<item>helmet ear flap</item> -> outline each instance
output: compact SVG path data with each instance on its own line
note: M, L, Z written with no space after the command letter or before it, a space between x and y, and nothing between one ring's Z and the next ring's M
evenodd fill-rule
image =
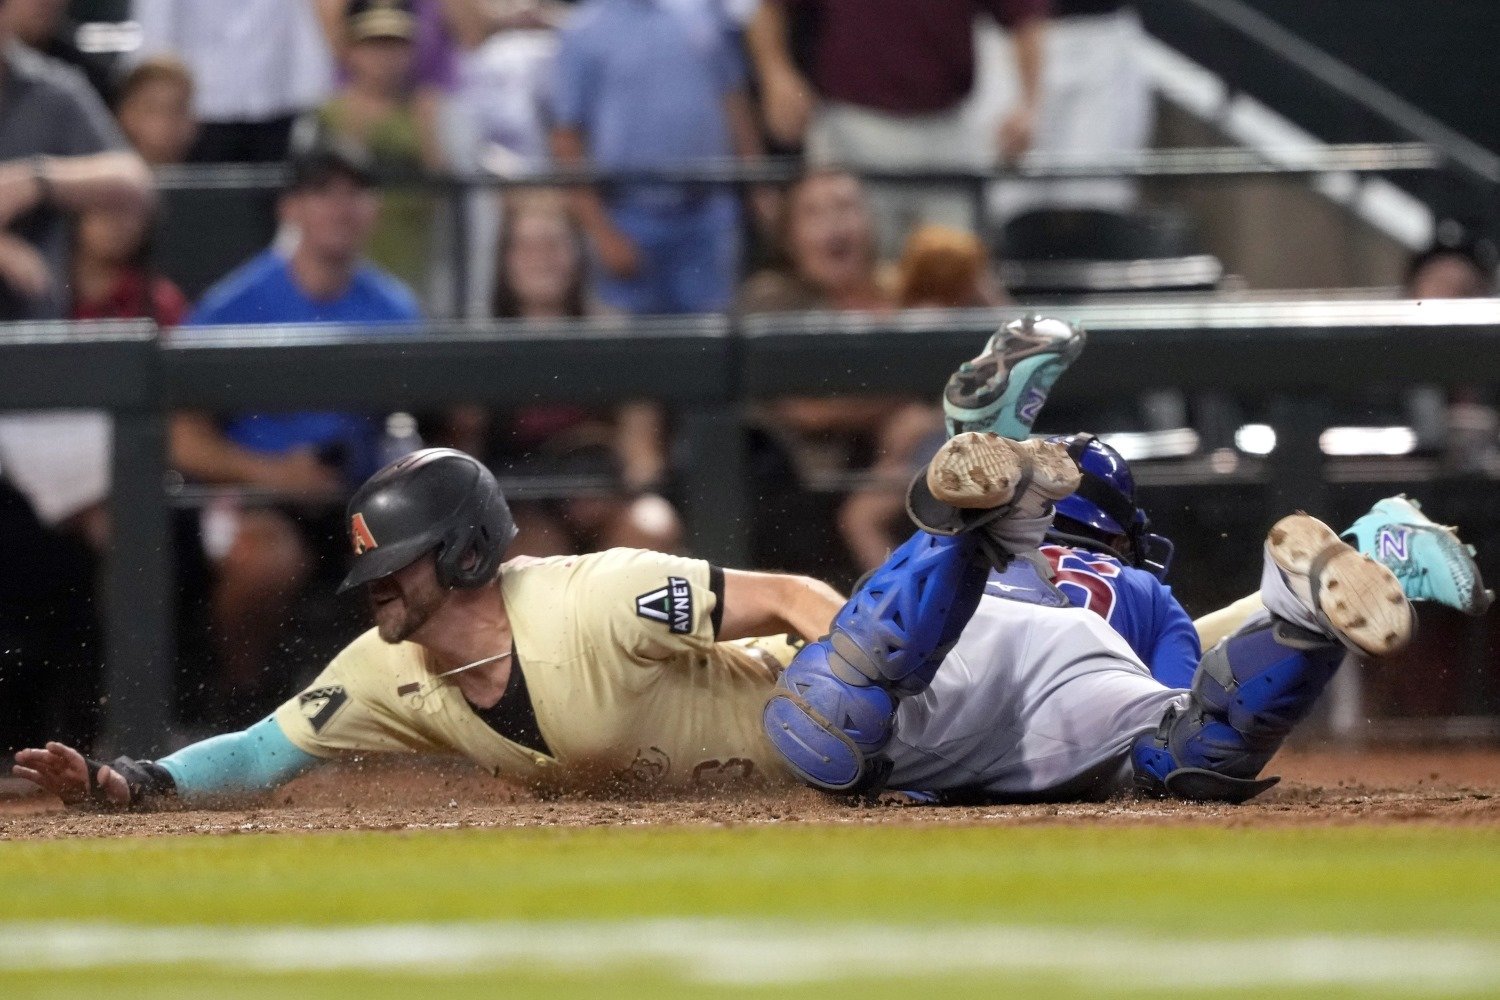
M482 586L494 579L503 555L503 546L497 544L486 525L477 525L452 530L445 538L437 554L436 567L438 582L447 589L470 589Z

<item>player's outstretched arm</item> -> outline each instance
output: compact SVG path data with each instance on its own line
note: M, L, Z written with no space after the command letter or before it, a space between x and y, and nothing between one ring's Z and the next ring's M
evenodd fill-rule
M834 617L846 600L831 587L810 577L782 574L724 570L723 617L718 633L718 640L728 641L790 632L812 642L828 633Z
M110 764L88 760L73 748L54 742L41 749L20 750L14 773L52 792L69 805L92 801L106 806L144 808L166 797L179 796L185 798L252 794L270 791L322 761L291 744L274 718L269 717L243 731L212 737L155 762L120 758Z

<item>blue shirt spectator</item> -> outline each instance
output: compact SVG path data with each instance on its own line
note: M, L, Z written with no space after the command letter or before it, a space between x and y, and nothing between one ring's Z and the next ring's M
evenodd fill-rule
M414 323L422 317L414 294L399 281L369 264L358 265L346 289L334 298L320 299L311 296L296 283L288 258L274 250L264 251L211 288L186 322L187 326L326 323L371 326ZM226 436L237 445L259 452L279 453L300 447L316 448L329 464L339 467L351 482L361 481L376 469L378 428L369 416L334 412L308 412L285 414L246 414L231 419L225 429Z
M734 152L723 106L724 98L745 88L744 65L730 44L725 24L716 21L704 5L686 6L653 0L586 0L562 32L556 67L554 110L556 124L583 131L590 161L601 169L653 167L728 157Z
M744 90L745 69L732 34L734 26L715 3L684 4L662 0L584 0L561 33L553 86L554 150L560 162L616 170L670 167L760 152ZM738 271L739 213L734 193L724 189L635 184L610 187L602 201L592 190L579 193L578 215L596 250L598 296L608 305L633 313L710 311L728 308Z
M319 567L336 569L346 549L342 507L345 491L376 469L381 429L369 415L344 412L265 413L234 416L225 427L205 413L187 412L174 415L171 432L173 464L185 475L199 481L248 485L285 502L221 503L204 518L204 549L215 562L215 579L209 604L221 673L207 688L211 714L236 722L264 716L267 705L280 700L287 678L277 672L271 649L298 592ZM289 254L266 250L211 288L185 328L179 328L178 339L211 338L207 325L330 323L358 327L360 337L389 333L420 318L416 300L408 288L367 264L365 253L380 212L380 196L373 187L367 150L325 133L294 155L277 208L282 225L295 239Z

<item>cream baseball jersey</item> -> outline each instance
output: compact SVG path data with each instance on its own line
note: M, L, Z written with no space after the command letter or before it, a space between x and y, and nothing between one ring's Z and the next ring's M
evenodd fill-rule
M528 746L502 735L481 717L452 682L441 678L423 647L412 643L385 644L373 629L349 644L306 689L280 707L274 718L293 744L319 758L367 751L457 753L494 774L545 787L629 792L789 781L761 731L761 709L778 673L797 651L784 636L727 643L715 639L722 610L722 573L705 562L640 550L615 549L593 555L512 561L502 569L501 586L514 637L512 670L521 670L542 746Z

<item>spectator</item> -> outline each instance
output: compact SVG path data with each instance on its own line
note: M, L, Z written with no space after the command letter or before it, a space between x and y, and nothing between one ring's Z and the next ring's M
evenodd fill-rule
M441 105L442 97L458 87L458 44L449 25L453 12L462 7L488 8L489 0L410 0L393 6L407 6L415 21L411 77L414 90L424 100L431 100L434 106ZM317 12L329 45L340 62L350 41L345 22L350 12L351 0L316 0Z
M120 81L116 99L116 113L120 127L131 144L146 162L153 167L181 164L186 160L197 135L198 124L192 112L193 79L185 64L174 57L162 55L149 58L133 67Z
M559 503L516 502L514 508L520 533L513 552L538 556L568 554L620 546L676 551L683 540L677 512L657 493L668 473L664 417L658 404L636 401L612 412L567 405L532 406L515 413L505 426L492 428L484 411L469 406L453 414L454 445L484 457L503 475L581 475L610 480L616 490L603 495L575 496ZM493 310L495 317L541 321L583 317L591 311L584 288L582 236L561 198L547 194L533 194L511 199L504 222Z
M449 130L448 154L458 170L508 176L524 175L549 166L550 91L557 45L556 23L562 18L556 4L517 2L503 9L482 0L445 0L444 7L458 45L458 84L450 118L455 127ZM465 315L486 316L493 295L502 201L499 191L475 189L468 198L468 301L460 304Z
M0 464L7 480L0 484L0 546L14 565L27 565L29 573L0 575L0 742L23 742L39 731L36 724L55 722L89 741L94 721L91 715L64 714L97 679L97 624L92 599L99 519L91 514L109 489L109 426L104 414L68 411L0 416ZM69 215L89 208L145 207L150 201L150 178L139 158L128 152L101 101L76 70L25 47L10 37L10 10L0 7L0 96L0 321L61 316L68 293Z
M6 0L0 7L0 19L4 19L11 36L46 56L68 64L83 73L89 84L104 101L109 102L113 80L113 65L109 58L101 54L82 52L76 41L78 25L68 12L67 0Z
M560 165L616 170L665 168L760 155L759 140L746 94L742 60L730 42L729 23L715 7L662 0L583 0L562 32L555 83L553 150ZM739 205L728 189L632 183L607 189L579 188L575 207L597 257L597 292L607 306L634 314L716 311L728 307L734 295L740 237Z
M988 267L988 257L980 240L971 233L928 224L913 232L908 239L900 262L897 284L897 300L901 308L976 308L997 305L998 299Z
M1418 300L1452 298L1485 297L1495 293L1497 252L1494 243L1486 239L1473 239L1449 224L1446 229L1440 227L1439 236L1429 248L1413 256L1407 267L1405 290L1407 297Z
M904 506L906 485L944 439L939 409L915 403L902 408L881 427L876 456L866 482L851 493L839 512L839 531L860 570L868 571L881 563L904 534ZM897 300L901 308L977 308L997 305L983 244L973 234L928 224L910 234L898 269Z
M264 707L256 697L280 694L280 684L264 675L271 645L289 603L312 572L315 556L342 556L344 528L340 514L327 508L345 490L371 473L378 463L379 427L373 418L355 413L241 414L221 428L205 415L185 414L173 421L173 462L185 474L201 481L249 484L288 498L282 505L217 512L231 521L230 542L220 547L213 613L226 674L224 682L241 711L252 714ZM416 322L420 312L410 290L364 261L364 252L378 219L379 203L363 151L331 140L295 155L279 206L280 220L296 234L295 246L287 257L274 249L265 251L212 288L188 321L189 327L234 324L336 323L371 327Z
M0 21L0 320L58 317L63 313L68 275L68 213L95 207L145 205L151 198L149 174L140 159L128 150L105 107L76 71L8 39Z
M889 552L890 517L900 512L899 500L893 511L887 494L905 487L913 457L925 441L941 431L941 416L931 407L906 398L864 397L782 399L763 409L760 416L797 455L805 478L825 477L864 465L872 481L851 492L836 514L840 534L860 571L878 565ZM749 279L740 305L747 313L814 310L888 312L896 305L889 280L881 274L868 203L859 180L847 171L827 167L811 170L787 191L782 233L788 270L763 272Z
M438 140L437 108L430 93L420 100L413 86L414 41L418 25L409 2L402 0L351 0L346 9L342 63L346 74L338 93L318 111L317 122L323 129L364 146L370 152L376 170L383 179L407 180L444 166ZM370 256L409 285L420 287L426 283L432 248L433 198L423 190L399 189L385 193L380 222L370 242Z
M1046 0L927 0L917 16L908 0L764 0L747 35L760 78L768 132L785 145L805 140L808 157L818 163L838 162L859 170L908 169L986 170L998 152L1008 160L1018 157L1031 145L1039 109ZM977 12L986 9L1013 32L1022 98L1001 121L995 141L987 138L964 107L974 83L974 24ZM968 230L974 226L972 199L967 190L903 187L879 191L874 202L881 247L894 254L909 227L923 220ZM807 7L816 25L808 79L795 63L789 38L789 12L792 7Z
M138 59L166 53L178 56L190 69L194 82L195 115L202 125L190 157L193 162L280 162L289 153L292 127L299 116L319 106L332 90L334 65L311 0L135 0L133 13L142 30L142 45L133 56Z
M1044 38L1040 97L1033 150L1039 154L1093 158L1124 157L1142 150L1149 142L1154 124L1153 86L1143 58L1144 34L1134 4L1128 0L1050 0L1053 17ZM1088 208L1127 212L1137 204L1137 183L1127 178L1093 178L1076 180L1031 181L1009 180L993 186L992 202L1001 218L1010 218L1032 208ZM1015 98L1015 58L998 31L981 33L976 103L981 111L1010 107Z
M558 42L552 10L525 3L507 18L479 17L472 12L461 20L458 98L470 120L472 150L466 152L466 161L500 175L524 173L551 162L548 128L551 85ZM467 0L458 0L453 6L467 10L474 5Z
M153 273L150 267L150 236L152 220L149 212L134 206L95 209L81 214L77 222L72 271L72 306L70 318L78 320L149 318L162 328L176 327L183 321L189 307L186 298L169 279Z
M740 308L747 312L774 312L810 310L889 311L895 303L879 267L879 256L868 198L858 178L844 170L831 167L814 168L798 180L786 193L780 235L787 269L763 271L751 277L740 296Z

